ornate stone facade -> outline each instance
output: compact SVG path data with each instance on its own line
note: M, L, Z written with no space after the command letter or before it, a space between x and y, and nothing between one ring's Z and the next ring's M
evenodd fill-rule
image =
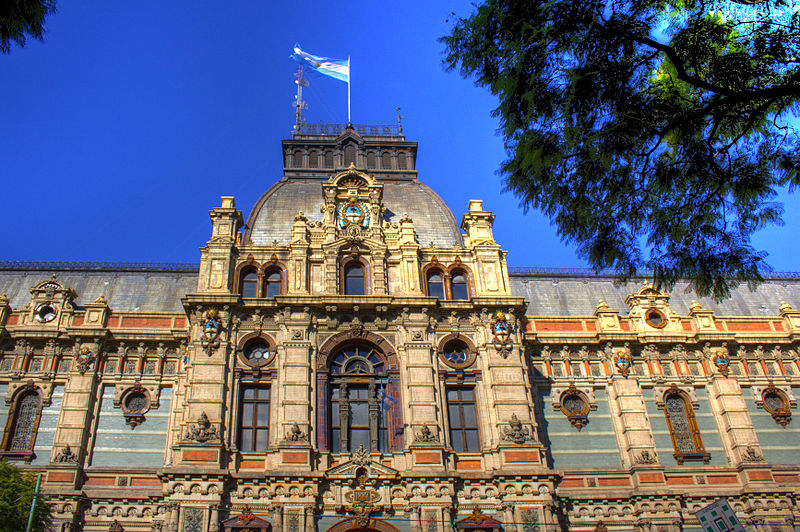
M43 471L58 530L116 530L213 531L253 528L292 532L360 529L444 532L480 528L521 532L571 530L670 531L698 529L694 511L725 495L741 519L760 531L789 530L800 516L800 429L796 414L800 382L800 279L772 279L755 295L739 290L729 302L688 302L682 293L671 296L642 283L619 287L609 279L591 274L510 270L492 231L494 215L472 200L459 226L440 198L417 179L415 144L400 136L361 135L350 129L338 136L299 134L284 142L285 176L264 194L245 221L230 196L210 212L213 229L196 268L7 266L0 274L0 346L0 392L4 394L2 454L32 470Z

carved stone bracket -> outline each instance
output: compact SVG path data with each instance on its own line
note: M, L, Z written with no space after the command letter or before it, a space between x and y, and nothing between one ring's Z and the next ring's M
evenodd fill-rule
M635 457L634 462L636 464L651 465L658 464L658 459L657 454L646 449L644 449Z
M290 429L286 432L284 441L290 443L307 443L309 439L308 433L302 431L297 423L293 423Z
M415 433L414 438L414 443L437 443L440 441L438 435L433 432L426 423L422 428Z

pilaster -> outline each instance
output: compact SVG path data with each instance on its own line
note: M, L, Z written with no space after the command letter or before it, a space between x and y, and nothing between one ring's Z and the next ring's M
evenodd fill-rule
M618 374L613 376L609 388L609 402L612 414L612 419L615 419L616 431L622 453L621 457L623 468L629 468L636 464L645 450L650 454L654 454L654 442L646 411L642 390L635 378L631 377L627 378Z

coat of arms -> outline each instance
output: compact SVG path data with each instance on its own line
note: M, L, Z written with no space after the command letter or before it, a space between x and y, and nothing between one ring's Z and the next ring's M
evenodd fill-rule
M222 330L222 323L216 310L211 309L205 312L202 327L201 345L206 350L209 355L220 346L219 336Z
M511 353L511 340L510 327L506 318L502 312L498 312L495 317L495 319L491 326L493 335L493 343L498 353L505 358Z

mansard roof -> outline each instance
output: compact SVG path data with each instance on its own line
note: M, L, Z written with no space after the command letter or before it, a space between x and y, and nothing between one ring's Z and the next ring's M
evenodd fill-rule
M551 269L551 273L533 273L536 269L512 268L510 273L511 291L513 295L524 298L528 303L526 316L592 316L600 299L605 301L611 309L617 310L621 315L627 315L628 307L625 302L627 296L637 292L642 286L645 278L635 279L625 285L617 285L612 276L567 270L560 274L557 269ZM718 316L778 316L780 303L785 302L795 308L800 308L800 275L794 274L782 275L778 274L759 285L756 291L750 291L745 283L732 291L731 298L716 303L712 298L700 297L692 291L687 291L688 282L680 281L670 292L669 307L678 314L685 316L689 314L689 306L695 299L703 308L711 310Z
M103 296L113 311L127 311L183 313L182 297L197 290L198 271L189 265L185 268L166 269L120 268L91 269L91 262L82 266L76 266L71 269L0 269L0 294L5 293L12 309L19 309L27 305L31 299L30 288L38 283L51 277L55 273L59 282L75 291L77 296L73 302L79 307L95 301L98 297Z

